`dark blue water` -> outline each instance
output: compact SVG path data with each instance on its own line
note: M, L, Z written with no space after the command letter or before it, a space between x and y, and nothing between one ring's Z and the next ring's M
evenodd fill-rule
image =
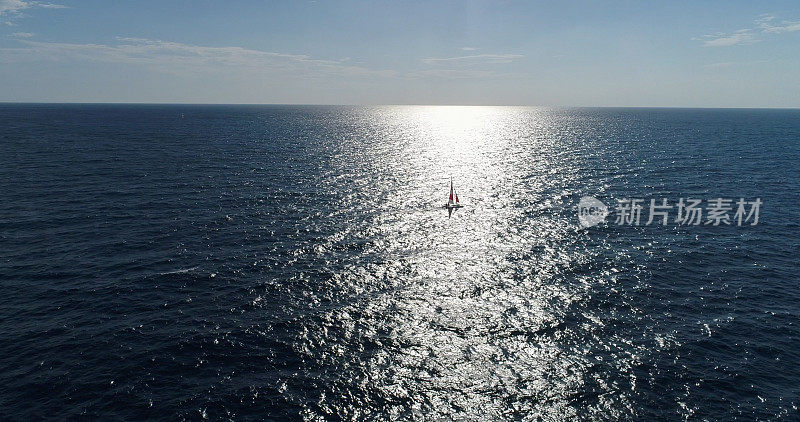
M800 401L800 209L800 110L581 109L430 107L153 106L149 105L0 105L0 420L77 418L126 419L340 420L439 419L604 420L608 419L797 420ZM594 228L580 227L575 206L587 194L611 206L619 199L740 198L763 200L758 225L618 226L612 217ZM451 175L465 207L449 216L443 208Z

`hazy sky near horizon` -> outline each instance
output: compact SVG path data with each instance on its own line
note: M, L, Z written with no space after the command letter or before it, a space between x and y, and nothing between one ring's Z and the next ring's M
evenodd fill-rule
M310 104L428 104L727 107L800 107L800 2L794 1L455 1L214 1L0 0L0 101L45 102L295 103Z

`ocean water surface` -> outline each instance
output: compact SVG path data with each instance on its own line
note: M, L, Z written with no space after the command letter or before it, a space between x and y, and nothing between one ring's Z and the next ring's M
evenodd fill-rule
M0 104L0 420L27 420L44 418L293 420L798 420L800 399L800 110L624 109L560 109L512 107L379 107ZM762 198L758 225L615 225L614 220L586 229L578 223L576 206L582 196L593 196L611 206L619 199ZM465 206L449 216L443 208L451 177Z

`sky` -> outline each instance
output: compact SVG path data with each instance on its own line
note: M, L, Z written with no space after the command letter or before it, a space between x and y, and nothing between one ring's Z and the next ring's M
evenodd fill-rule
M0 102L119 102L303 104L443 104L466 105L734 107L800 107L800 5L799 1L504 1L500 0L426 1L259 1L163 0L159 1L57 0L0 0Z

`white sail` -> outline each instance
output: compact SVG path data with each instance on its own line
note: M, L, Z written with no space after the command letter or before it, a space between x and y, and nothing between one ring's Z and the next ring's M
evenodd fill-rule
M449 209L453 208L457 208L461 207L458 196L454 188L452 177L451 178L451 183L449 197L445 207Z
M448 206L454 204L454 190L452 178L451 179L451 184L449 197L448 202Z

